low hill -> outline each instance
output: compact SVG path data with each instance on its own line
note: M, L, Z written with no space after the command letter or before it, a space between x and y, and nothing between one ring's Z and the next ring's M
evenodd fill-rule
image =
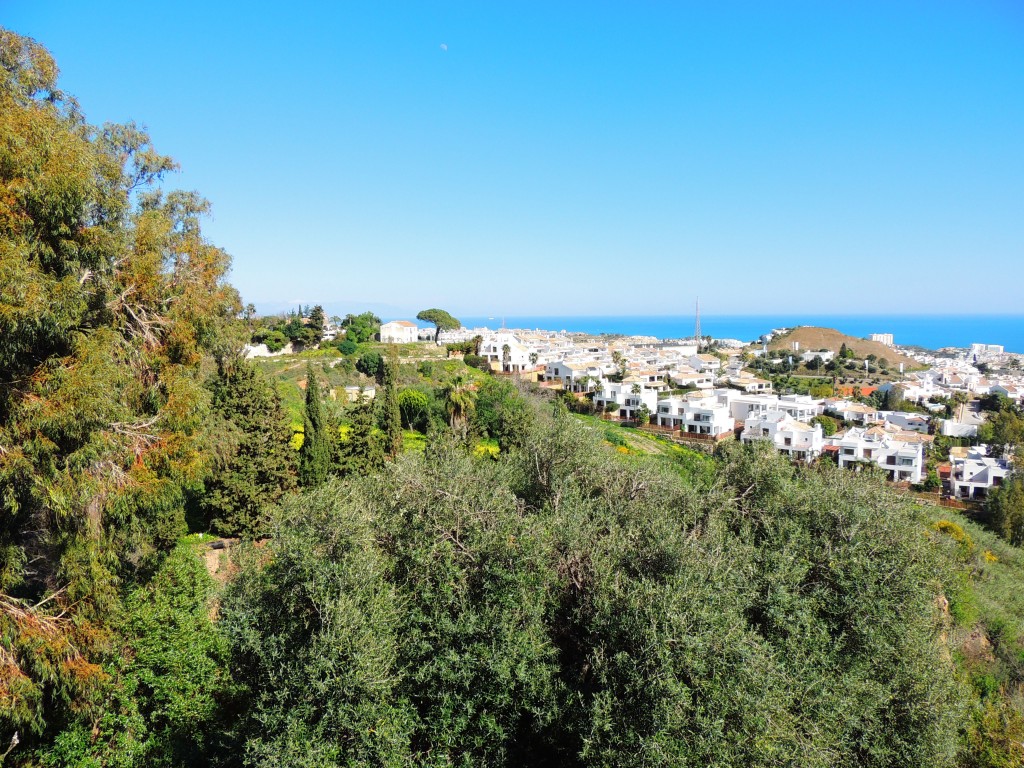
M846 335L834 329L809 326L802 326L773 339L768 346L772 350L791 350L793 342L799 342L800 351L828 349L837 354L844 342L848 349L852 350L858 359L863 359L872 354L879 358L884 358L889 361L891 367L896 367L902 362L907 370L921 366L918 362L880 343Z

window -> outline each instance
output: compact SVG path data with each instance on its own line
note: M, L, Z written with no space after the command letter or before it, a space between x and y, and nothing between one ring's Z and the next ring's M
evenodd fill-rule
M792 440L790 437L786 437L785 439L784 437L784 443L787 447L792 445Z

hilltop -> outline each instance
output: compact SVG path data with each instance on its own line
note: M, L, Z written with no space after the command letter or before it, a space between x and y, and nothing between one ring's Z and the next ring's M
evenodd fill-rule
M878 359L885 358L894 367L902 362L907 370L921 365L918 362L881 343L847 335L834 329L809 326L801 326L774 338L769 344L769 350L791 350L793 342L799 342L800 351L827 349L837 353L843 344L855 354L858 359L864 359L869 355L875 355Z

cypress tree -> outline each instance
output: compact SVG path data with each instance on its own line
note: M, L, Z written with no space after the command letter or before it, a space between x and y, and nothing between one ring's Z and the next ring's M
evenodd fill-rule
M218 373L209 386L213 394L213 411L222 417L223 434L219 435L222 453L217 470L207 481L203 504L213 528L224 535L256 536L264 532L266 507L276 503L297 484L294 453L288 445L289 435L280 399L272 384L251 362L240 359L229 364L222 362L218 364Z
M383 392L381 422L381 426L384 433L384 450L390 458L396 457L402 450L403 444L400 411L398 401L397 380L399 364L397 349L393 343L389 348L387 360L384 365L383 378Z
M319 382L315 376L311 365L307 363L304 427L304 437L299 456L299 480L304 487L314 487L323 483L327 478L331 464L330 424L322 400Z
M343 475L354 474L364 475L383 466L385 455L379 433L376 429L372 403L361 402L352 413L352 420L347 438L339 444L338 464Z

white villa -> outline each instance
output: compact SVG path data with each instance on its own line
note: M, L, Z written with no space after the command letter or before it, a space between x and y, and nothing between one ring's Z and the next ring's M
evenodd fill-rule
M735 427L735 422L730 412L728 390L720 390L714 393L706 393L694 392L687 395L675 395L657 402L657 424L691 434L697 434L717 438L733 431Z
M380 340L384 343L410 343L418 341L419 334L419 330L416 324L405 320L397 320L384 323L380 326Z
M532 369L536 366L531 362L531 354L539 354L535 350L524 344L512 333L507 331L501 331L484 339L480 347L480 355L489 361L493 367L506 373L517 373ZM508 351L506 356L506 346Z
M618 406L618 417L624 419L634 419L637 411L642 405L646 405L650 413L654 414L658 407L658 397L657 390L642 386L636 382L623 382L619 383L604 381L601 388L595 393L594 402L601 410L606 409L608 405Z
M837 449L838 464L842 468L850 468L865 463L873 463L887 471L891 480L899 482L920 483L923 476L924 466L924 452L923 443L919 441L909 442L900 439L880 427L865 428L853 427L826 439L826 444Z
M747 418L740 439L744 442L751 442L755 440L769 440L779 452L789 455L793 459L807 461L813 460L821 454L824 444L823 432L820 425L811 425L796 420L783 411L773 410L754 414Z
M985 497L993 487L999 487L1012 472L1012 464L1008 459L988 457L986 445L967 448L961 456L951 455L950 492L953 497L964 499L980 499Z
M708 354L695 354L690 357L688 361L690 367L699 372L717 373L722 367L722 362L717 356Z

